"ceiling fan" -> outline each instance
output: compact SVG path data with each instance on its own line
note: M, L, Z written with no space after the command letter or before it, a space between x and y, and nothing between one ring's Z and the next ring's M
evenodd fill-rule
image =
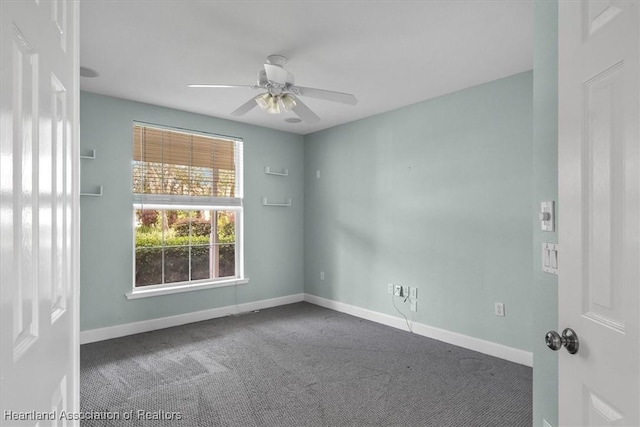
M297 97L303 96L351 105L358 104L355 95L345 93L294 85L294 76L283 67L289 59L280 55L270 55L267 59L263 69L259 71L257 84L252 86L244 85L202 84L190 84L189 87L202 88L241 88L262 89L267 91L252 98L231 113L235 116L241 116L252 110L255 106L259 106L268 113L278 114L284 111L292 111L306 123L316 123L321 119Z

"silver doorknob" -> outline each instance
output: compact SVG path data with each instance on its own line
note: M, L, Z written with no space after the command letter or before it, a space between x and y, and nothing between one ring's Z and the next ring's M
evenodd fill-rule
M555 331L550 331L546 334L545 339L545 343L551 350L558 351L563 345L571 355L577 353L579 346L579 342L577 334L570 328L563 329L562 336Z

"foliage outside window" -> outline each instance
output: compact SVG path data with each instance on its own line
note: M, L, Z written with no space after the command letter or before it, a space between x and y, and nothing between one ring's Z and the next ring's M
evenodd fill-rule
M242 277L242 259L240 234L242 217L242 197L241 174L242 142L205 134L135 124L133 131L133 176L135 244L134 284L135 288L213 282L225 279Z

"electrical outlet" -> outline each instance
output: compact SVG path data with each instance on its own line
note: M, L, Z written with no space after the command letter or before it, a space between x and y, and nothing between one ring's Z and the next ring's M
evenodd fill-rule
M402 296L407 297L409 296L409 291L410 287L405 285L402 290Z
M496 302L495 305L495 315L497 316L504 317L505 315L505 311L504 304L500 302Z
M388 292L389 294L393 294L394 292L394 287L393 283L389 283L388 286Z
M416 312L417 310L417 301L415 300L411 300L410 305L410 311L412 312Z
M402 286L400 285L394 285L394 295L400 297L402 296Z
M320 280L325 280L325 275L324 271L320 271Z
M411 287L410 290L410 298L413 299L417 299L418 297L418 289L415 287Z

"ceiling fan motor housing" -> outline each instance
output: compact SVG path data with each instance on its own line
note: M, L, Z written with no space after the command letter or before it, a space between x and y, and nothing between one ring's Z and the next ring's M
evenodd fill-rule
M269 55L266 60L267 64L274 65L282 67L284 67L288 61L288 60L285 56L279 55Z

